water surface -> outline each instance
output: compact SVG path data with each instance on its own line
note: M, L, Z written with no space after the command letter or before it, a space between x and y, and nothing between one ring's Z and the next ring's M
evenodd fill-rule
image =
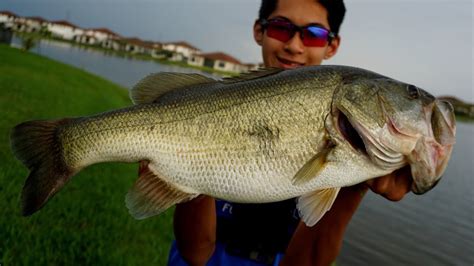
M31 51L61 62L72 65L98 75L124 87L129 88L133 87L136 83L150 73L165 72L200 73L207 76L212 76L211 74L194 69L181 67L173 65L161 64L151 60L146 60L129 57L122 57L112 53L105 53L100 50L72 45L68 43L43 39L38 41L36 45ZM18 36L13 36L12 43L13 46L21 46L21 40Z

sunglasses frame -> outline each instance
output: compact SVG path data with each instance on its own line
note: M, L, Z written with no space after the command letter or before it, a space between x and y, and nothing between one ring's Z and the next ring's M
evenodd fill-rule
M262 27L262 30L266 30L270 24L270 23L274 21L278 21L287 23L291 26L293 34L291 36L289 40L293 38L297 31L298 32L300 33L300 37L304 45L304 33L303 35L304 30L310 27L315 27L321 29L322 29L328 32L327 41L329 44L336 36L336 34L328 29L320 25L315 24L311 24L304 26L300 26L296 25L290 21L285 19L277 18L273 18L275 19L260 19L259 22Z

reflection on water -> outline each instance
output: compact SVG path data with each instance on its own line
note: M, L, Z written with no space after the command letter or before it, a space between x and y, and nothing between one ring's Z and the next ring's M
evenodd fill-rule
M393 203L368 191L362 204L349 225L340 256L337 261L337 266L344 265L474 265L474 185L472 177L474 173L474 147L472 139L474 132L474 125L458 123L457 142L450 163L442 180L434 189L422 196L409 194L400 202ZM162 71L185 72L200 72L195 70L118 56L91 49L81 48L60 42L43 40L32 51L81 68L128 88L132 87L136 82L148 74ZM17 45L21 42L15 37L12 42Z

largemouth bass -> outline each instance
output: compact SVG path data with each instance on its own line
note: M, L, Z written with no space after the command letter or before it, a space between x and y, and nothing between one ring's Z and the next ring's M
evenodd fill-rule
M341 187L353 185L388 173L410 164L413 180L412 192L419 194L426 192L438 182L446 167L455 141L455 121L453 109L448 102L438 100L422 89L363 69L341 66L312 66L289 70L269 69L219 81L196 74L161 73L148 76L137 84L131 91L133 106L92 116L45 121L29 121L16 126L11 133L12 149L16 157L24 163L30 171L22 192L23 215L31 215L43 206L75 174L91 164L114 161L127 162L149 161L150 173L139 178L126 197L126 204L133 217L140 219L158 214L175 204L189 200L201 194L240 203L264 203L299 197L297 207L304 222L310 226L315 224L332 205Z

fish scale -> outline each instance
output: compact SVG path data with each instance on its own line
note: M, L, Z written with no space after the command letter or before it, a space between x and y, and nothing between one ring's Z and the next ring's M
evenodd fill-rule
M126 197L127 206L134 217L145 218L159 213L174 204L188 200L200 194L237 202L258 203L279 201L299 196L298 207L306 224L313 225L329 209L341 187L348 186L388 173L407 164L414 167L416 175L428 173L426 177L414 176L415 182L424 190L438 179L446 166L454 139L454 122L448 105L440 103L427 93L418 95L418 89L369 71L350 67L334 66L314 66L287 71L268 69L234 78L217 81L195 74L161 73L147 77L132 88L131 97L136 105L91 116L50 121L31 121L19 125L12 131L12 147L14 154L32 170L24 186L22 198L24 213L28 215L39 209L78 171L94 163L116 161L127 162L148 161L148 167ZM435 149L440 163L430 154ZM431 111L435 121L422 120L431 116ZM432 132L431 123L435 123L436 132ZM417 147L415 152L405 147Z

